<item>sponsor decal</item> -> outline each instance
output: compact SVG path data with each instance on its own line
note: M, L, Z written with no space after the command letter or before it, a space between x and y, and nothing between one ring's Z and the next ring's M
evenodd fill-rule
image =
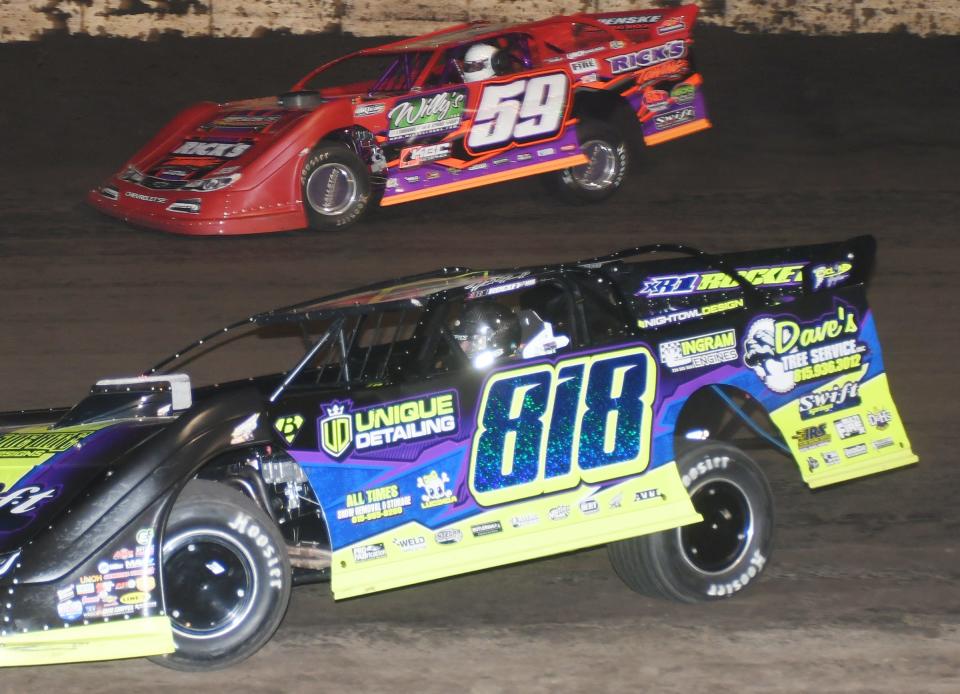
M645 296L673 296L704 292L736 289L740 286L733 277L724 272L714 271L698 271L679 275L664 275L647 278L637 294ZM756 286L763 287L786 287L799 286L802 282L803 263L789 265L759 266L738 269L737 273L745 280Z
M683 339L666 342L659 345L660 362L666 366L675 373L691 369L717 365L736 360L738 356L736 334L734 329L728 329Z
M511 527L518 528L527 527L539 523L539 515L532 513L527 513L515 516L510 519Z
M663 15L637 15L635 16L623 16L598 18L598 21L609 26L632 26L658 23L661 19Z
M827 423L805 427L794 433L792 437L796 442L798 447L801 451L819 447L826 445L831 442L832 438L827 431Z
M834 426L841 440L842 440L866 434L866 430L863 421L859 415L854 414L834 421Z
M868 451L868 446L864 443L859 444L844 448L843 450L845 457L852 458L866 454Z
M58 615L63 619L67 621L73 621L79 619L83 616L83 603L79 600L67 600L58 604L57 609Z
M893 419L892 415L889 410L883 409L877 409L867 413L867 420L870 426L878 430L883 431L892 423Z
M380 114L385 111L385 104L381 102L378 103L364 104L357 105L354 111L354 117L359 118L368 117Z
M824 288L829 289L837 286L849 278L852 264L848 262L838 262L830 265L819 265L815 266L811 269L812 283L812 287L814 291Z
M393 107L388 114L388 130L387 135L389 140L408 139L455 130L460 125L466 106L467 90L452 90L426 96L420 96L402 101Z
M822 459L826 465L830 466L841 463L840 457L838 453L834 451L826 451L821 453Z
M537 150L537 157L543 157L552 156L556 154L556 150L552 147L547 147L549 148L545 148Z
M729 311L743 306L743 299L736 299L707 305L701 307L681 310L643 319L637 319L638 326L643 329L659 327L668 324L681 323L713 314Z
M808 419L859 405L861 401L859 395L859 381L848 381L841 384L819 389L810 394L801 396L798 401L799 413L802 419Z
M516 155L516 162L528 161L532 159L533 155L529 153L522 153Z
M611 498L609 505L610 509L618 509L622 507L622 493L617 494Z
M298 415L279 417L274 423L274 428L288 444L292 444L300 430L304 421L303 417Z
M437 143L438 144L408 147L401 150L400 161L400 168L408 168L421 165L428 162L446 158L450 156L451 147L451 143L447 142Z
M503 529L500 521L491 521L471 526L471 531L474 537L481 537L502 532Z
M641 68L645 68L665 62L682 58L686 55L686 43L682 40L674 40L661 45L605 59L610 64L611 72L617 74Z
M679 60L670 60L660 64L638 71L635 76L636 81L638 85L642 85L655 82L685 74L690 70L689 60L681 59Z
M26 486L11 491L5 494L0 494L0 511L14 515L22 515L33 511L41 505L57 496L56 488L45 489L41 486ZM3 491L3 485L0 483L0 491Z
M509 157L501 157L493 160L492 162L495 166L499 166L504 165L510 163Z
M579 507L581 512L585 515L590 515L599 511L599 504L597 500L592 498L588 498L580 502Z
M137 531L135 538L136 543L141 546L151 544L154 538L154 530L150 527L142 528Z
M590 83L598 81L598 76L595 72L587 75L580 76L578 80L579 83Z
M441 175L440 172L434 171L430 171L425 175L425 180L429 181L438 179ZM484 167L486 166L484 163Z
M388 178L387 182L386 183L386 188L388 189L392 189L397 188L398 182L399 181L395 178Z
M472 165L467 168L468 171L485 170L488 168L487 162L482 162L477 164Z
M671 17L663 21L661 25L657 27L657 35L667 35L686 30L686 25L684 19L681 17Z
M802 324L791 318L760 318L751 323L744 341L744 363L751 368L770 390L777 393L788 393L798 384L851 371L861 367L867 347L856 339L859 329L855 311L838 304L833 313L829 313L814 321Z
M453 504L457 504L457 498L452 490L446 486L451 480L446 472L438 473L435 469L417 479L417 487L423 490L420 503L421 509Z
M394 538L392 543L404 552L412 552L425 549L427 545L425 536L416 536L415 537L405 538Z
M884 448L893 446L894 444L892 437L887 437L882 439L877 440L873 443L875 450L880 450Z
M614 50L624 48L626 44L622 41L618 40L614 40L609 43L609 47Z
M386 553L385 547L383 543L372 544L359 546L352 548L354 561L359 562L363 562L385 557Z
M167 198L163 197L147 195L132 191L124 192L126 197L146 202L155 203L163 203L167 201Z
M659 499L661 495L658 488L637 491L634 496L634 501L639 502L655 499Z
M352 524L357 524L401 515L404 509L412 504L412 499L410 495L401 495L397 484L392 484L381 487L348 493L346 497L345 507L337 510L337 520L350 520Z
M569 64L572 72L577 75L599 71L599 65L596 59L591 58L586 60L576 61ZM598 49L603 51L603 48Z
M643 95L643 103L650 112L659 112L665 110L669 105L669 95L667 91L656 89L647 89Z
M602 51L607 50L604 46L597 46L592 48L575 51L567 54L564 56L569 60L573 60ZM596 61L592 61L594 65L596 65ZM583 62L592 62L590 61L580 61ZM590 70L584 70L585 73ZM576 75L576 71L574 68L574 72ZM572 63L570 68L573 68ZM597 69L595 66L593 69Z
M57 599L62 602L63 601L74 599L75 595L74 586L70 585L65 588L57 590Z
M351 412L352 401L335 401L323 405L321 409L327 414L318 421L318 432L322 450L339 460L352 451L358 452L377 449L410 441L419 441L450 436L458 431L458 404L455 392L449 391L386 404L364 407Z
M144 592L138 591L133 591L125 594L120 597L120 602L125 605L141 605L150 600L150 595Z
M676 86L671 90L670 95L671 99L679 104L688 104L694 100L696 93L696 87L691 84L681 84Z
M242 155L252 147L252 142L222 141L207 141L187 140L171 153L179 156L210 157L228 159L236 158Z
M113 553L112 559L116 561L122 561L133 558L135 554L133 550L129 548L122 548Z
M550 509L548 512L548 518L553 521L563 520L569 517L570 513L570 505L560 505Z
M439 544L452 544L459 543L462 539L462 531L454 528L455 529L446 529L438 531L434 534L435 541Z
M684 108L668 112L658 116L654 120L654 125L657 130L664 130L672 128L696 119L696 110L692 107L686 107Z
M820 465L816 458L811 456L807 456L807 462L808 470L811 472L815 471Z

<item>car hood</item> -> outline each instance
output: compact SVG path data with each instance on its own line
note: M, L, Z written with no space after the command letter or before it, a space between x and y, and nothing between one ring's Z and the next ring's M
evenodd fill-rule
M161 429L163 425L156 422L119 422L59 427L28 427L0 433L0 556L22 547L57 517L80 494L92 484L98 483L117 458L141 443Z
M178 130L173 137L164 141L161 146L135 162L137 172L128 172L123 176L134 176L133 181L155 189L190 189L189 182L207 178L236 175L274 143L282 139L315 110L329 104L330 100L318 98L314 93L312 98L288 99L273 97L225 104L212 111L206 111L201 119Z

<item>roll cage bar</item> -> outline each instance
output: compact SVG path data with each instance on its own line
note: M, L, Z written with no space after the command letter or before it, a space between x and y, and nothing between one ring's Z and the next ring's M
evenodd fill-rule
M363 318L377 313L381 316L374 329L374 344L368 346L361 362L355 372L355 376L364 377L382 325L382 314L392 311L401 311L401 326L406 311L429 309L454 295L467 292L464 284L439 288L419 296L337 306L329 306L337 301L432 279L441 279L473 274L479 278L526 271L533 273L555 272L562 276L568 270L590 270L617 261L660 253L674 253L700 259L710 268L727 274L742 288L746 302L760 302L762 297L756 288L741 276L725 259L685 244L660 243L622 249L609 254L565 263L486 271L482 273L461 267L442 268L436 271L412 275L341 292L256 314L209 333L162 360L143 374L150 375L168 372L169 367L208 343L244 327L296 323L302 325L309 321L332 320L331 324L311 342L304 331L304 338L309 346L305 355L284 377L270 395L271 402L276 400L332 340L337 339L341 357L336 382L351 383L351 366L347 357L351 353ZM392 339L388 344L378 376L382 378L398 341L399 324ZM330 364L325 364L316 376L319 383Z

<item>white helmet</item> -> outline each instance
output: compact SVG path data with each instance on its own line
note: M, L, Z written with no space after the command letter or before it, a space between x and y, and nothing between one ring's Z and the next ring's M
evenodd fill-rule
M472 82L479 81L491 78L496 74L492 62L493 56L497 53L497 49L489 44L479 43L470 47L465 54L463 68L465 82Z

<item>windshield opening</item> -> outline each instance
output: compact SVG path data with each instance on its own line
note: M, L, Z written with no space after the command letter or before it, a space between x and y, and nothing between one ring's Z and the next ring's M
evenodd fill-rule
M309 77L301 87L307 90L317 90L323 96L405 93L413 88L432 56L431 52L404 52L389 54L369 54L352 56L321 69Z

